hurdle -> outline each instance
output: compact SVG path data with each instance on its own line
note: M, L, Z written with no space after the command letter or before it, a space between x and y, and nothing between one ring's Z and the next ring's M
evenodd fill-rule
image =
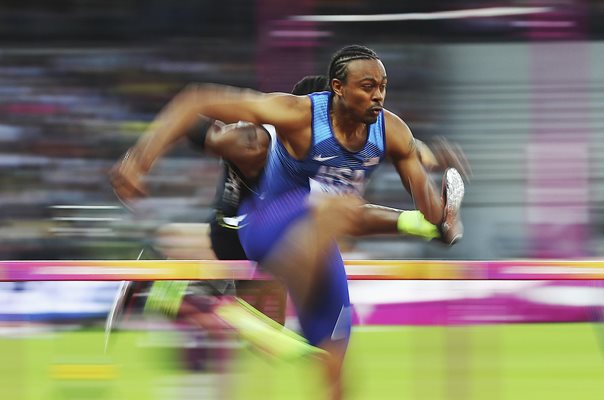
M10 282L23 281L107 281L192 280L233 279L240 280L270 279L255 263L246 261L184 260L14 260L0 262L0 281ZM587 259L581 260L527 259L523 260L501 260L485 261L477 260L346 260L345 264L348 280L595 280L604 279L604 260Z

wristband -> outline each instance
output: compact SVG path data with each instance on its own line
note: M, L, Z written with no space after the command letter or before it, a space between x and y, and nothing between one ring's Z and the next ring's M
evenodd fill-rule
M437 227L426 220L424 216L420 211L415 210L413 211L402 211L397 220L397 229L399 233L404 234L422 237L426 240L431 240L440 237L440 233Z
M214 119L206 118L201 118L199 122L192 127L187 133L187 137L190 143L196 148L204 150L205 146L205 142L209 130L213 125L215 121Z

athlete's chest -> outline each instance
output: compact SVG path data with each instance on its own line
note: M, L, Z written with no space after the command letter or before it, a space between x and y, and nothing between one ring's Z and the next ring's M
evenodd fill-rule
M362 149L356 152L350 152L342 147L335 138L329 138L314 145L311 150L307 158L308 168L315 170L319 170L329 168L339 168L355 170L370 170L377 166L383 157L383 152L379 146L373 143L369 142L364 143Z

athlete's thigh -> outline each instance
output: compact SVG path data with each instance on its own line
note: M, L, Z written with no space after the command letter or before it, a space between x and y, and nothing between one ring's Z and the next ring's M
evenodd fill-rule
M283 194L277 198L259 203L248 200L244 201L240 208L240 212L247 215L239 232L239 237L246 254L250 260L261 262L278 246L280 240L298 220L305 217L309 212L306 200L308 192L304 190L295 190Z
M322 273L318 276L313 293L314 298L310 306L303 309L297 307L300 324L304 335L312 345L317 345L329 341L338 342L345 346L349 339L351 328L351 311L346 273L343 261L335 243L326 262L326 268L321 270ZM294 305L298 304L297 299L292 298Z

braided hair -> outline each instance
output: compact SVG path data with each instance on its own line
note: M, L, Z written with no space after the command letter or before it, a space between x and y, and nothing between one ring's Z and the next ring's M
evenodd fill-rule
M326 76L322 75L314 75L310 76L307 76L298 81L292 90L291 93L295 95L306 95L310 93L324 91L328 90L328 81Z
M360 45L349 45L341 49L334 54L331 60L328 71L329 87L331 90L331 83L333 79L337 79L344 83L346 82L348 70L348 65L351 61L363 59L364 60L379 60L378 56L374 51L367 47Z

